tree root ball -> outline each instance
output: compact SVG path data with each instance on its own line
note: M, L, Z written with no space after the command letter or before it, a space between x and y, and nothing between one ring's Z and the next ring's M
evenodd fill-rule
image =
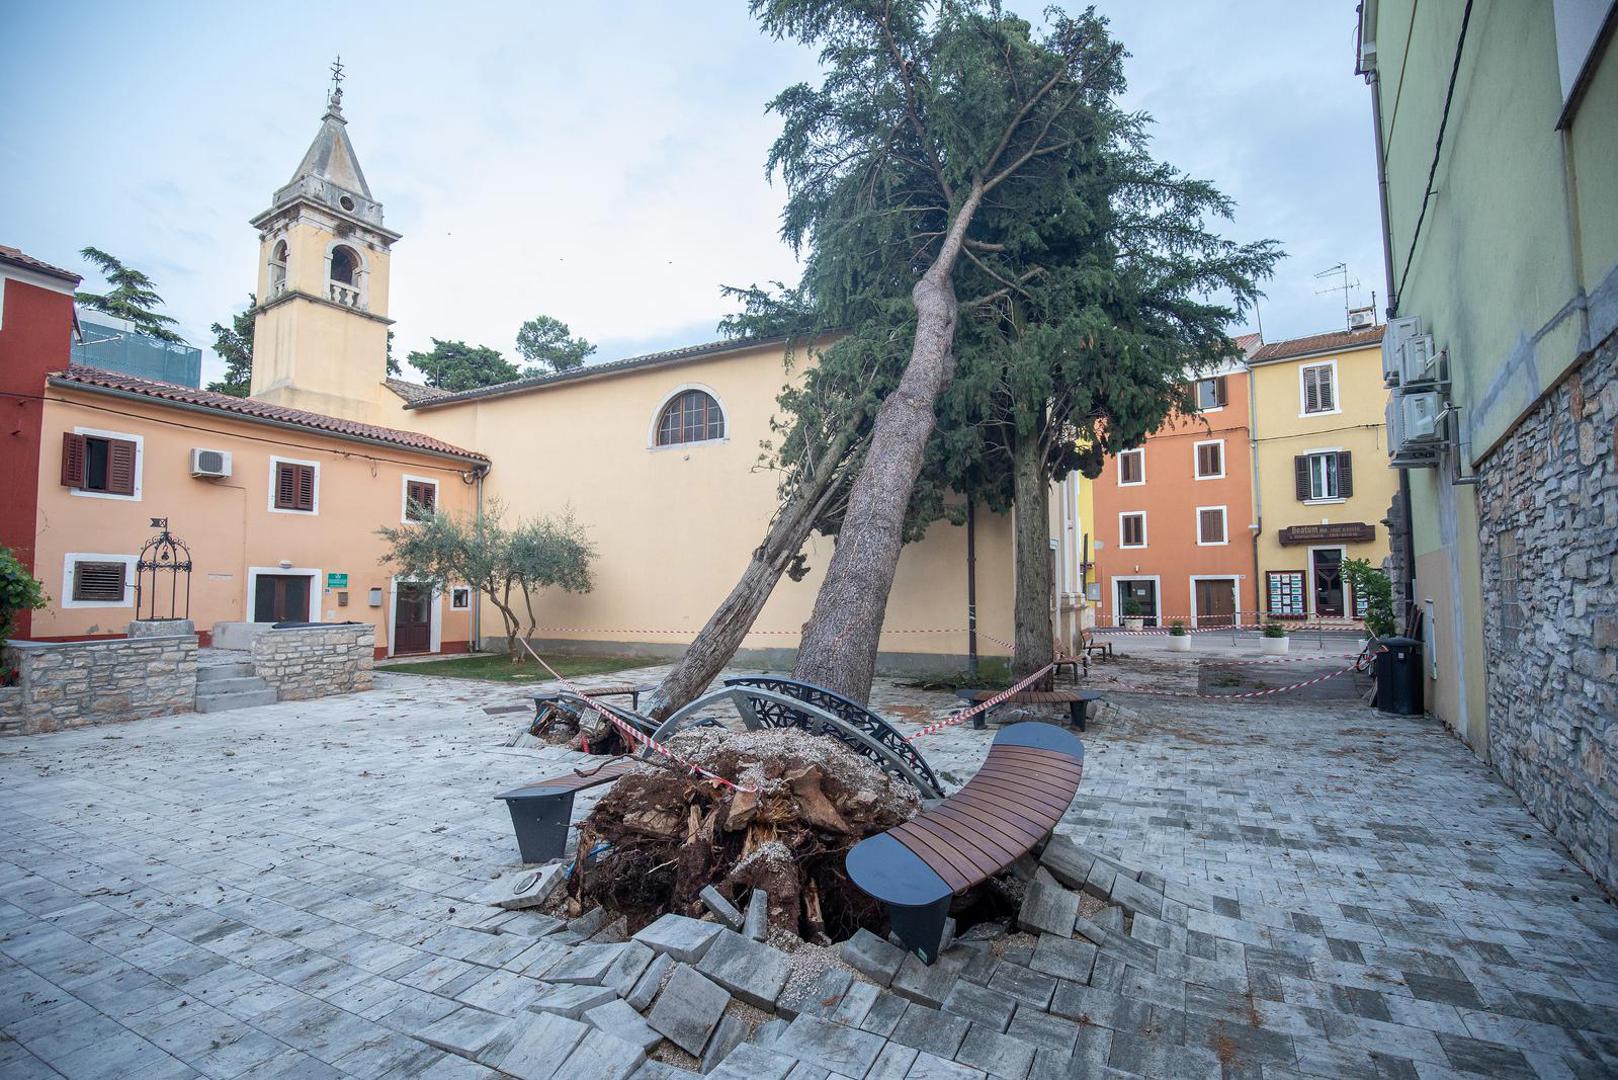
M617 781L580 825L580 851L610 845L570 881L570 891L585 910L597 903L629 918L632 930L667 912L696 916L704 910L697 895L710 884L742 908L753 889L769 893L769 926L812 941L841 940L862 926L882 933L886 921L879 907L847 879L844 854L858 841L907 821L920 807L919 795L909 784L892 779L833 737L810 735L792 728L742 732L700 727L673 737L668 745L681 756L754 791L742 791L692 777L680 766L646 763Z

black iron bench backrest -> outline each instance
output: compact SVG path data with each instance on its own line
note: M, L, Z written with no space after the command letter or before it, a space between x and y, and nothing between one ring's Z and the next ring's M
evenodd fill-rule
M944 792L932 770L911 743L885 720L859 704L828 689L797 680L771 676L737 676L724 679L725 686L739 688L754 687L797 699L840 718L900 757L931 788L933 797L943 797ZM793 727L809 730L817 726L813 718L801 713L788 713L785 705L778 701L759 698L754 703L754 712L763 723L779 727ZM816 734L836 734L836 732L814 730ZM850 743L858 753L860 747Z

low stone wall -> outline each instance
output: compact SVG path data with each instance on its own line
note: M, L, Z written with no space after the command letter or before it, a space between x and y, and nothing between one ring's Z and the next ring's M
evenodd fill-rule
M1618 440L1618 338L1613 338L1541 403L1480 468L1479 497L1491 763L1531 810L1589 873L1610 889L1618 890L1618 673Z
M277 690L281 700L301 700L372 689L375 628L369 624L349 623L265 630L252 639L251 652L255 675Z
M8 642L4 650L5 664L19 671L17 710L23 733L38 733L85 725L130 720L192 711L195 699L197 647L195 634L70 642Z

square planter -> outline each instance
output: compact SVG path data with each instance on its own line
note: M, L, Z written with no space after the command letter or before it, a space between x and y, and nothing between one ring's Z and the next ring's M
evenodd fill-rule
M1290 637L1273 638L1269 637L1260 637L1261 655L1283 655L1289 652Z
M1191 639L1189 635L1177 636L1170 635L1167 639L1169 651L1186 652L1190 651Z

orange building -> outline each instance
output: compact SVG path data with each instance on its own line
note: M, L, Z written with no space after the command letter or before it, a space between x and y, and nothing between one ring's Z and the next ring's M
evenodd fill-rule
M1256 563L1253 544L1252 453L1248 379L1239 356L1195 384L1199 412L1167 423L1140 446L1109 459L1094 485L1094 552L1098 626L1126 626L1125 619L1139 618L1144 627L1165 626L1178 619L1188 627L1228 625L1241 621L1240 613L1255 606ZM1236 341L1244 353L1258 344L1257 334Z

